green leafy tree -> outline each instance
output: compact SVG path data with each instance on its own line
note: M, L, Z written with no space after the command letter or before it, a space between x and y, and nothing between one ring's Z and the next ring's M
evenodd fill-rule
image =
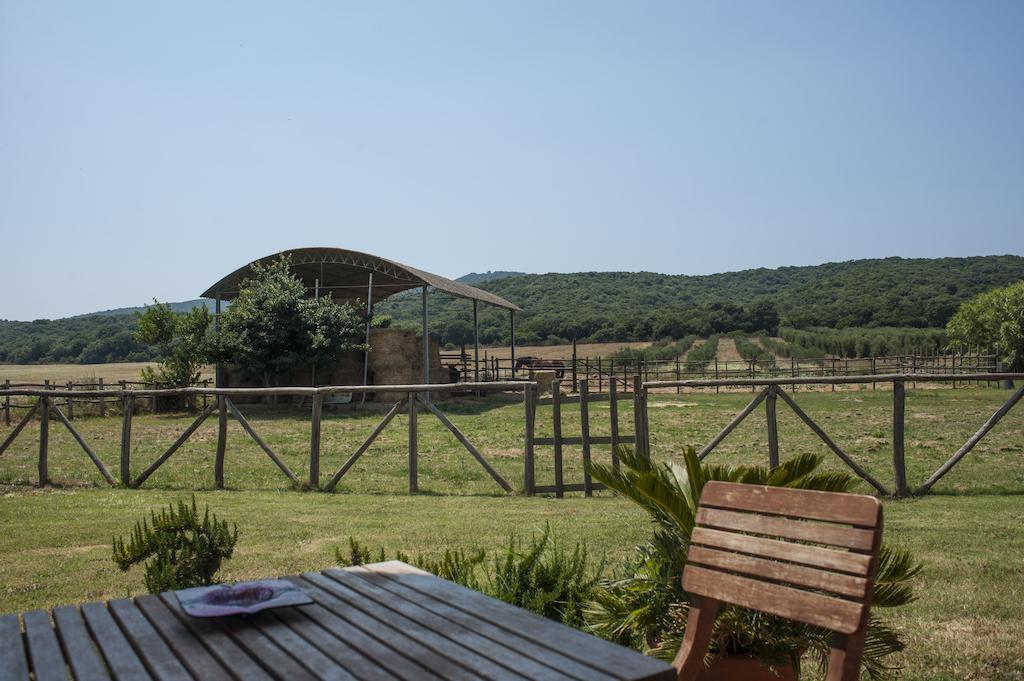
M209 333L212 320L210 313L205 306L196 307L184 314L176 314L167 305L154 300L154 305L147 307L143 313L139 314L134 337L137 341L155 347L162 357L157 367L144 367L141 373L143 382L157 383L170 387L185 387L198 383L203 368L211 359L212 345Z
M230 530L226 521L220 521L205 507L201 518L193 495L191 506L179 500L177 506L171 504L159 513L151 512L150 519L137 522L127 543L121 538L113 539L113 559L120 570L126 572L134 565L145 562L144 582L149 592L153 593L211 584L223 561L231 557L238 537L237 526Z
M614 641L635 646L671 661L682 643L690 601L680 582L694 525L698 503L705 483L714 480L838 492L848 491L857 481L843 472L818 472L822 457L811 454L798 455L773 469L757 466L727 466L702 464L691 447L685 454L684 468L672 463L657 464L623 447L620 451L621 471L600 463L591 465L593 477L646 511L654 522L653 536L637 549L621 576L597 588L586 619L594 632ZM804 652L822 668L827 663L832 632L731 605L724 607L716 622L712 654L742 654L754 656L769 664L795 663ZM906 551L883 544L880 554L873 608L890 608L906 604L914 598L909 581L921 568ZM888 656L905 648L898 632L881 617L872 612L862 665L871 678L880 678L894 666L887 664Z
M252 276L242 282L238 295L222 317L217 353L221 360L235 364L247 372L260 378L266 387L270 387L278 375L296 366L334 360L344 350L364 348L358 341L363 334L365 320L352 305L336 303L330 295L309 299L304 284L290 272L290 260L283 258L266 265L254 263Z
M947 324L947 332L952 346L958 349L989 348L998 353L1008 371L1024 372L1024 280L1009 285L983 293L962 304Z

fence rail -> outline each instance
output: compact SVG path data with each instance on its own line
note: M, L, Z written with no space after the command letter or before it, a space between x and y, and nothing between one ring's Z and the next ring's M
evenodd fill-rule
M431 400L430 395L467 389L486 391L524 392L524 404L530 411L536 389L536 383L522 381L436 384L254 388L218 388L198 387L132 390L113 389L88 391L21 388L0 390L0 398L20 397L34 399L26 412L0 445L0 456L15 441L29 422L39 416L38 483L42 487L50 483L48 465L50 420L54 418L66 428L109 484L138 488L183 445L215 411L219 420L214 470L215 485L224 489L228 415L230 414L295 487L331 491L401 410L408 410L408 429L409 493L418 492L418 412L423 411L436 417L505 492L512 492L512 487L459 429ZM321 424L324 398L340 393L362 394L371 393L397 393L401 396L341 467L324 485L320 474ZM281 396L298 396L311 398L309 461L309 482L305 485L258 433L233 399L241 396L256 397ZM195 419L170 446L137 476L132 476L132 425L137 401L172 396L202 396L208 401ZM118 480L114 478L89 444L60 408L60 401L68 397L120 401L122 421Z
M746 418L763 402L765 406L769 467L779 466L779 448L776 406L780 398L823 442L837 456L859 477L866 481L881 495L898 497L925 494L972 450L985 436L1024 396L1024 387L1016 390L968 440L916 489L912 491L907 483L905 457L905 441L906 383L911 382L945 382L954 380L981 381L1011 381L1024 380L1024 373L914 374L820 377L754 378L712 380L655 381L644 382L639 388L637 431L642 434L637 441L638 450L647 457L651 456L647 404L652 390L671 388L685 389L690 388L749 386L762 389L739 413L700 450L698 456L703 460ZM860 466L829 437L827 433L802 410L793 397L781 388L786 385L834 384L863 384L867 383L891 383L893 396L893 437L892 460L894 487L892 491Z
M680 358L657 360L625 359L610 357L583 357L539 360L535 369L554 370L576 393L579 380L586 379L597 392L603 392L608 384L613 382L624 392L632 391L632 377L639 374L645 382L669 380L721 380L735 378L767 378L789 376L841 377L902 374L925 375L942 374L956 377L947 379L954 384L972 381L967 376L971 374L996 372L998 368L996 356L983 354L917 355L910 354L861 358L828 357L804 359L793 358L720 360L716 359L705 362L691 362ZM488 356L485 351L480 364L481 376L489 380L507 380L523 376L531 367L527 365L515 367L511 359ZM441 355L441 361L460 381L470 381L474 375L473 358L461 353L446 353Z

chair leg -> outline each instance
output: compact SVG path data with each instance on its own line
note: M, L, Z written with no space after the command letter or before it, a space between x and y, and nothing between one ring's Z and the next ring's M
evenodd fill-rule
M678 681L694 681L704 667L704 658L708 650L713 630L713 626L719 610L720 601L713 598L694 596L689 613L683 642L673 664L678 673L677 677Z
M828 667L827 681L857 681L860 677L861 660L865 641L865 628L851 635L835 634L833 636Z

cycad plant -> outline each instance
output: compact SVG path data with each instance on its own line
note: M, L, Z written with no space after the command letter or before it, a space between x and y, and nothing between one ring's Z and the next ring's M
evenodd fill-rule
M618 454L623 467L619 472L607 465L593 464L590 469L594 478L647 511L655 525L650 541L638 547L618 578L605 581L596 589L586 614L591 631L609 639L639 648L664 659L672 660L682 643L690 602L680 583L704 483L714 480L838 492L850 491L856 479L841 472L818 472L822 457L810 453L797 456L772 469L758 466L703 465L691 447L684 455L684 467L671 463L657 464L623 447ZM790 664L797 668L803 654L824 669L829 655L832 632L728 604L722 609L715 626L712 655L744 655L756 657L769 665ZM893 608L914 600L909 580L922 569L906 551L883 544L880 554L873 608ZM882 678L897 667L887 661L890 655L905 648L898 632L880 617L871 615L862 665L871 678Z

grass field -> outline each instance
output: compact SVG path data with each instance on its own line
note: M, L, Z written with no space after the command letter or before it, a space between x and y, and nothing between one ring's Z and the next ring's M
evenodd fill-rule
M584 539L614 567L647 532L647 521L630 505L603 492L593 499L506 496L432 416L420 418L420 497L406 496L405 417L397 418L333 494L297 492L233 421L230 425L226 472L228 491L213 491L212 461L216 438L215 422L209 422L138 491L105 489L97 472L58 423L51 423L51 476L59 488L33 489L37 452L36 429L30 426L0 461L0 613L142 592L141 575L118 573L110 559L110 541L147 510L197 491L197 498L240 526L240 545L223 576L230 580L320 568L333 562L333 550L350 536L392 550L436 553L454 547L494 549L504 544L510 531L528 532L550 521L564 540ZM886 503L886 538L912 550L927 566L918 582L919 600L898 616L911 646L903 658L908 679L1024 679L1024 531L1024 410L1019 406L926 498ZM1008 396L1004 390L908 390L907 458L910 483L919 483L966 439ZM796 400L860 463L891 487L891 393L864 391L797 393ZM650 407L653 454L658 459L677 458L686 445L707 442L751 396L740 393L656 395ZM494 399L481 404L467 401L448 402L442 407L514 486L521 486L522 405L517 401ZM241 407L257 430L303 479L308 469L308 417L305 411L272 411L252 405ZM381 414L330 413L323 426L323 472L325 480L369 432ZM133 472L141 471L190 423L187 415L137 416L133 429ZM725 462L765 463L764 412L758 411L728 437L710 459ZM120 420L91 418L75 424L116 475ZM783 456L804 451L827 452L780 402L779 425ZM538 483L552 482L550 448L538 448ZM566 482L582 480L579 451L567 448ZM594 433L607 434L608 404L591 406ZM550 435L550 408L540 408L537 434ZM578 414L567 407L566 435L578 432ZM628 399L623 404L623 423L632 419ZM829 455L829 467L843 466Z

